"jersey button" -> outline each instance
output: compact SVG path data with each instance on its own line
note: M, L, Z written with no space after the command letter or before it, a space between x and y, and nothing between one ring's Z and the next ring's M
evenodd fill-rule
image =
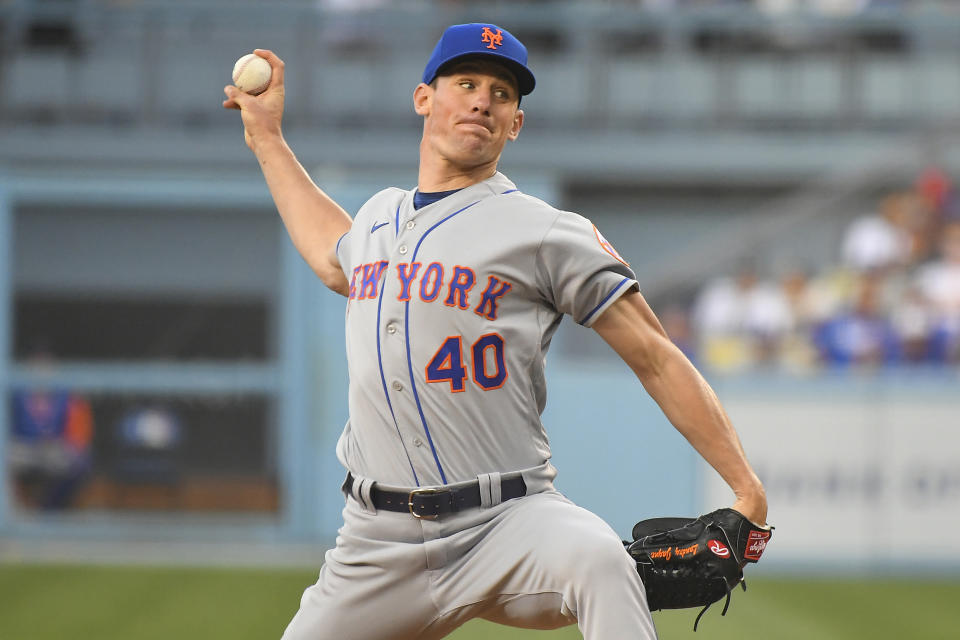
M406 229L411 230L415 228L416 224L415 222L411 220L406 223Z
M407 252L407 246L405 245L401 245L398 250L398 251L401 255L405 255Z
M394 381L392 384L392 388L397 391L402 391L403 389L403 384L398 381Z
M423 442L420 438L416 437L418 438L414 438L413 443L416 447L419 447L423 446Z
M388 334L395 334L397 331L397 326L393 323L391 323L386 326L386 330Z

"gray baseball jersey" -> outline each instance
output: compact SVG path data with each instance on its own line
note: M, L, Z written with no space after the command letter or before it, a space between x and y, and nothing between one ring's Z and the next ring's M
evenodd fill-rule
M608 523L554 491L549 445L540 417L546 401L544 366L549 343L565 313L588 327L619 295L637 286L632 271L587 219L522 194L500 173L415 211L412 192L392 188L375 195L356 215L352 230L338 241L337 254L351 285L345 314L350 377L350 418L338 445L338 457L353 475L335 548L328 550L317 583L305 590L299 610L285 630L284 640L442 638L472 617L541 630L577 623L586 638L657 638L637 567ZM377 508L371 497L372 482L405 489L471 481L478 485L482 504L431 520ZM527 496L501 501L501 474L521 470Z
M415 211L412 191L390 188L375 195L358 211L351 230L337 244L337 255L350 284L346 313L346 337L350 379L349 420L338 444L338 458L352 474L397 487L433 486L475 479L481 474L523 470L525 478L549 483L555 474L541 417L546 401L545 358L551 340L564 314L589 327L621 294L638 286L633 272L588 219L560 210L521 192L499 172L492 177Z

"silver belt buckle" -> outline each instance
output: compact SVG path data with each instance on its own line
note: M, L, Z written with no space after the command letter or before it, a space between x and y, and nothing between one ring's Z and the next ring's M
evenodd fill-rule
M438 518L439 514L433 515L421 515L415 512L413 499L415 495L435 495L446 492L448 490L440 489L427 488L425 489L416 489L410 492L408 498L408 507L411 514L417 519L434 520Z

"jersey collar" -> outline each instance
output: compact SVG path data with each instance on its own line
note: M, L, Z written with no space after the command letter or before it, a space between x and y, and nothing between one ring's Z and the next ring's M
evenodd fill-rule
M439 211L446 211L459 209L472 203L510 191L516 190L516 185L502 173L496 172L492 177L464 188L434 203L426 205L418 210L414 209L413 200L416 188L407 191L400 206L400 219L405 220L420 217Z

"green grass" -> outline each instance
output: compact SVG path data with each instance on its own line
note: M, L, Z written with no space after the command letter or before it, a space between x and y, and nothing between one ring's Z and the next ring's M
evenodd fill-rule
M99 640L160 640L196 638L206 640L278 638L297 607L301 591L315 580L314 570L202 569L0 564L0 637L4 640L94 639ZM775 640L880 640L889 639L930 640L960 637L960 581L764 579L751 580L749 593L736 592L726 618L721 618L716 604L705 616L696 635L691 631L696 610L661 612L653 614L663 640L694 638L713 640L756 638ZM520 631L475 620L449 636L456 640L498 640L573 639L581 637L575 626L552 632Z

